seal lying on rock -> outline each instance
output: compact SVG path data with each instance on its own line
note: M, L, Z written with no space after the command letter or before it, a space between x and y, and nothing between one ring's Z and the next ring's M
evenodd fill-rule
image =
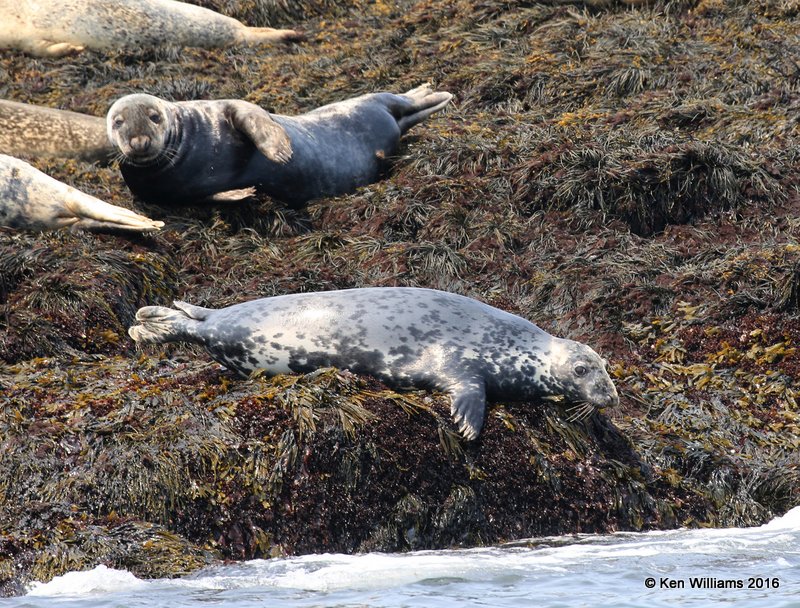
M109 204L54 179L21 160L0 153L0 226L38 230L56 229L70 226L75 229L101 230L152 231L160 229L164 223L147 218L127 209Z
M517 400L539 396L562 395L569 401L604 407L618 404L618 395L601 359L593 349L576 341L554 337L525 319L463 296L429 289L386 287L285 295L255 300L221 309L209 309L175 301L175 309L157 306L140 308L129 334L135 341L145 343L181 341L201 344L215 360L245 376L260 368L272 374L310 371L329 365L373 376L395 388L432 388L448 392L452 399L452 414L466 439L476 439L483 425L486 397Z
M404 94L375 93L328 105L295 117L272 114L253 104L239 100L193 101L172 103L149 95L138 94L122 97L112 105L107 116L108 137L121 153L120 164L123 176L131 191L145 201L162 204L200 202L230 191L253 188L297 207L314 198L347 193L378 179L383 159L395 152L402 134L447 104L453 98L450 93L433 91L429 85L423 85Z
M79 113L0 99L0 152L12 156L35 157L73 158L90 162L107 162L114 156L115 149L107 138L106 119Z
M247 27L238 21L205 8L174 0L61 0L54 2L39 0L0 0L0 48L14 48L36 56L60 56L80 52L86 48L99 50L136 49L151 48L167 45L210 48L225 47L241 44L256 45L302 39L302 35L293 30Z

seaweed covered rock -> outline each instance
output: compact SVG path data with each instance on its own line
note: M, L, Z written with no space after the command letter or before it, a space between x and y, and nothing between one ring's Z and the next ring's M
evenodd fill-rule
M464 444L451 425L446 396L422 392L398 394L372 380L329 368L308 375L238 380L215 364L141 358L137 362L118 357L63 367L46 359L5 369L9 381L0 400L0 474L0 502L7 515L2 541L7 548L2 583L11 591L30 578L43 578L102 562L151 576L177 575L221 557L237 559L326 551L402 550L475 545L571 531L594 532L672 526L689 521L703 511L703 500L684 488L670 486L638 458L630 442L602 415L580 422L570 422L553 402L509 404L492 408L478 444Z
M19 594L24 591L26 583L32 580L47 581L66 572L85 569L99 563L130 571L140 577L174 577L189 573L219 560L219 554L193 544L160 526L119 517L112 513L102 517L93 517L75 505L60 503L27 502L16 506L0 508L0 591L3 596Z
M262 196L240 204L191 208L135 202L115 169L65 160L33 163L49 174L113 204L138 208L167 225L154 237L0 232L0 509L0 576L8 594L28 580L102 562L152 576L177 575L214 560L318 551L398 550L487 544L541 534L700 525L756 525L800 503L797 383L800 298L800 139L797 71L800 31L796 1L532 2L407 0L345 3L268 0L209 0L198 3L255 25L300 27L309 40L287 49L159 49L40 60L8 52L0 58L0 96L102 116L118 96L141 91L169 99L241 98L288 115L375 90L407 90L426 81L455 94L453 106L406 135L381 182L293 211ZM203 351L179 345L138 353L124 333L138 307L180 299L214 308L281 293L382 285L424 286L461 293L528 318L555 335L586 342L607 358L621 398L620 408L572 423L553 402L493 404L481 440L467 445L452 431L444 395L399 393L341 370L244 381L210 363ZM161 556L150 571L142 558L150 547Z
M125 251L104 245L102 236L80 238L72 234L36 238L16 234L12 241L0 244L0 305L6 313L0 320L0 358L10 362L61 353L76 354L116 353L130 351L125 332L132 321L138 307L155 298L169 298L173 293L176 269L170 259L142 248ZM50 239L60 244L55 246L42 243Z

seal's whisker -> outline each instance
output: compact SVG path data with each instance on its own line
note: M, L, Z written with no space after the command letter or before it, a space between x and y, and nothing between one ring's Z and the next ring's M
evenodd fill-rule
M575 422L589 417L594 412L594 407L591 403L585 402L581 402L566 410L569 414L567 420L570 422Z
M176 163L177 159L179 155L177 149L173 148L165 148L160 157L161 158L165 159L170 166L174 167Z

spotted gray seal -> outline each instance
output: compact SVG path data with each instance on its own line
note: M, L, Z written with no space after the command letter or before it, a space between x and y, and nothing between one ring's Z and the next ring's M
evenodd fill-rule
M152 220L127 209L109 204L52 178L22 160L0 153L0 226L37 230L57 229L70 226L75 229L140 231L154 231L163 226L163 222Z
M369 94L325 106L295 117L272 114L253 104L241 100L191 101L173 103L150 95L138 94L122 97L112 105L107 116L108 137L121 153L120 167L124 178L131 191L145 201L159 204L200 202L226 192L253 188L296 207L317 197L347 193L378 179L383 160L395 152L402 134L445 106L452 98L451 93L434 91L426 84L400 95L385 92Z
M237 20L204 8L175 0L60 0L56 3L39 0L0 0L0 48L14 48L36 56L61 56L80 52L85 49L106 50L155 48L167 44L181 46L213 48L237 45L257 45L302 39L302 35L293 30L287 30L246 26Z
M106 122L104 118L75 112L5 100L0 100L0 152L11 156L28 158L35 157L74 158L90 162L107 162L113 157L115 150L108 139L106 129Z
M618 404L618 395L601 358L589 346L567 339L556 338L525 319L464 296L422 288L386 287L285 295L259 299L220 309L204 308L176 301L173 308L153 306L139 309L129 334L136 342L155 343L182 341L201 344L216 361L244 376L260 368L271 374L311 371L328 365L370 375L396 388L432 388L448 392L452 399L451 412L465 438L476 439L483 425L486 398L523 399L539 396L562 395L569 401L601 407Z

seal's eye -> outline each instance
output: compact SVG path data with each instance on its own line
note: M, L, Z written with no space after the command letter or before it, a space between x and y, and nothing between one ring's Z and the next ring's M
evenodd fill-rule
M577 364L574 369L574 373L578 376L584 376L588 372L588 368L584 365L580 364Z
M117 128L121 127L124 123L124 120L121 118L116 118L115 120L114 118L113 125L116 129Z
M153 123L157 124L161 122L162 118L160 114L154 112L154 113L149 114L149 118Z

